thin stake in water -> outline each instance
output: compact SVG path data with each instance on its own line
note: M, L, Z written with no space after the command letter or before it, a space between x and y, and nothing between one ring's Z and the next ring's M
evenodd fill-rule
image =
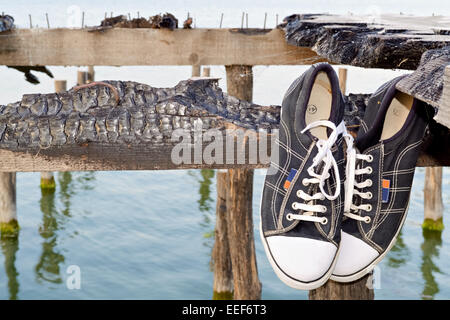
M32 19L31 14L29 14L29 18L30 28L31 30L33 28L32 23Z
M84 18L85 14L83 10L82 15L82 19L81 28L84 28Z
M223 17L224 15L225 14L221 13L220 23L219 28L222 28Z
M248 30L248 13L246 13L246 27Z
M48 29L50 29L49 18L48 17L48 13L44 14L46 15L46 18Z
M243 28L244 22L245 12L242 12L241 27L242 30Z
M266 29L266 25L267 15L267 11L265 14L264 20L264 24L263 29Z

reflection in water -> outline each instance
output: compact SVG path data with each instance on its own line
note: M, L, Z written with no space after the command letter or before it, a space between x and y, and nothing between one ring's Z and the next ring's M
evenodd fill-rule
M402 235L402 231L401 231L398 236L395 245L394 245L389 253L387 261L387 265L392 268L398 268L404 264L409 260L410 252L408 248L405 244Z
M5 266L4 266L7 278L8 278L8 282L9 300L16 300L18 297L19 288L19 284L17 278L19 274L15 266L16 254L19 248L18 237L1 237L0 241L2 252L4 256Z
M213 213L212 206L216 200L211 197L211 186L215 174L214 170L210 169L203 169L199 171L197 170L189 170L188 174L196 179L199 184L199 195L200 197L198 201L199 207L200 212L203 212L203 221L199 224L206 230L207 230L204 234L204 238L208 240L203 244L208 247L212 249L212 241L214 236Z
M43 214L42 224L39 228L39 235L43 238L42 247L42 252L39 260L35 268L36 275L39 282L43 281L55 284L59 284L63 282L60 266L66 260L61 250L58 249L58 230L63 230L66 223L71 216L71 197L76 194L76 188L86 191L93 189L92 183L95 179L95 172L84 172L78 174L74 181L71 172L60 172L58 176L59 198L62 207L59 211L55 205L55 194L42 189L42 196L40 202L40 207Z
M425 282L424 288L422 292L422 298L427 300L429 299L433 299L435 295L439 292L439 288L438 284L435 279L434 274L437 273L441 273L440 269L435 265L435 261L439 258L439 249L442 245L441 232L432 230L423 230L423 234L424 240L421 246L422 252L422 260L421 269L423 278Z
M42 196L40 202L40 207L43 214L43 218L41 226L39 228L39 233L43 239L42 248L42 252L38 263L35 268L35 270L38 281L42 280L53 283L62 283L62 279L60 273L60 263L63 263L65 259L63 255L58 252L56 247L57 243L57 236L56 231L58 230L59 218L58 213L54 206L55 194L52 192L48 192L42 189Z

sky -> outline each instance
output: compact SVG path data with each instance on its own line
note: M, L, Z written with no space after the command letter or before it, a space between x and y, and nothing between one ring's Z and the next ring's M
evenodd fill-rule
M335 1L325 0L303 1L274 0L268 1L231 0L223 1L200 0L192 1L154 1L132 0L122 1L75 0L48 1L0 0L0 11L10 14L14 17L19 27L29 27L29 14L31 14L33 26L47 26L45 16L47 12L52 27L60 27L75 26L81 22L81 13L85 11L85 25L97 25L104 16L105 12L116 14L130 14L136 18L138 10L141 16L148 16L163 12L170 12L180 19L184 19L188 12L193 16L196 27L218 27L221 14L224 14L223 27L239 27L241 23L242 11L248 12L249 18L249 27L262 27L265 13L267 12L267 26L275 26L277 13L281 22L284 17L293 13L328 13L345 14L349 12L356 14L363 14L400 13L420 16L441 15L450 16L450 1L446 0L379 0L375 1L355 0L343 0Z

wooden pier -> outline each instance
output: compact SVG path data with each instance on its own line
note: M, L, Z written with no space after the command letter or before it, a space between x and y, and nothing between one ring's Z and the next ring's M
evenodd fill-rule
M446 166L450 164L449 150L450 104L450 47L450 32L438 18L421 19L415 28L413 19L402 17L380 17L377 23L365 22L364 18L351 16L299 15L290 17L277 29L190 29L182 30L111 28L55 29L15 29L0 33L0 65L16 66L75 65L93 66L102 65L116 66L129 65L192 65L194 75L200 75L200 65L226 65L228 94L222 93L212 78L194 78L165 91L177 93L177 99L173 96L141 105L140 110L153 107L160 122L155 128L161 131L167 130L167 124L184 116L189 123L199 120L207 126L202 129L217 129L222 136L230 129L241 130L246 135L262 139L264 135L271 138L278 125L279 106L261 106L253 103L252 88L252 65L309 65L323 60L336 64L349 64L369 68L400 68L416 71L398 85L398 89L434 106L437 112L431 124L418 166ZM261 285L258 278L252 230L253 226L251 210L253 169L267 167L269 163L258 160L250 162L248 138L243 146L244 162L208 163L202 159L198 162L175 164L171 159L174 143L167 139L142 141L137 139L141 131L127 130L126 135L136 139L115 141L101 140L96 136L56 144L50 140L43 144L44 136L37 145L29 146L13 142L17 127L7 129L7 124L19 120L10 115L11 106L0 107L0 172L100 170L154 170L199 168L229 169L217 175L218 193L216 239L213 256L215 271L222 276L215 278L216 296L229 298L232 290L235 299L260 299ZM145 93L156 89L141 84L115 83L101 90L89 88L75 89L56 97L77 95L84 105L89 103L91 94L118 92L118 102L109 106L120 110L130 108L129 96L121 88L136 88ZM311 292L310 299L334 298L373 299L373 292L365 290L360 282L343 286L329 282L321 291ZM367 95L349 94L346 98L348 109L346 119L353 123L364 113ZM86 127L97 121L107 121L98 114L90 114L85 110L80 112ZM42 115L48 123L58 121L56 114ZM178 106L174 114L167 114L167 106L172 103ZM218 107L231 105L233 112L221 113ZM240 151L223 149L225 155L239 155ZM49 96L31 97L38 104ZM202 141L200 148L203 152L210 143ZM16 220L15 212L8 215L11 221ZM42 135L46 134L46 125L42 124ZM11 143L3 143L6 133ZM170 125L169 131L176 128Z

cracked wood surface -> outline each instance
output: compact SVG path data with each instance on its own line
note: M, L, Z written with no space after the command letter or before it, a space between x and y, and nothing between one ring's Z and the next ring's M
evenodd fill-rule
M215 78L193 78L181 82L173 88L157 88L134 82L110 81L99 82L93 86L76 87L62 93L24 95L21 101L0 107L0 171L136 170L178 169L189 168L255 168L268 166L267 157L259 155L252 163L247 139L243 145L227 148L225 143L222 151L225 159L234 158L229 164L211 163L195 157L196 133L214 129L224 140L227 129L242 129L244 133L259 139L266 133L269 138L267 150L263 150L269 157L271 140L279 125L279 106L262 106L237 99L222 92ZM346 99L345 119L350 130L356 130L363 114L369 95L350 95ZM193 155L190 162L174 163L171 156L174 147L180 140L172 140L172 135L176 129L190 139L183 142ZM436 140L431 139L419 165L439 165L448 161L441 145L436 147ZM211 143L205 140L198 143L202 152ZM239 162L241 153L245 157Z
M311 48L319 55L334 63L352 65L367 68L405 69L414 70L418 67L422 55L426 50L442 48L450 44L450 17L435 16L427 17L422 17L402 15L387 15L367 16L345 15L295 14L285 18L283 22L279 27L284 30L286 39L289 44Z

